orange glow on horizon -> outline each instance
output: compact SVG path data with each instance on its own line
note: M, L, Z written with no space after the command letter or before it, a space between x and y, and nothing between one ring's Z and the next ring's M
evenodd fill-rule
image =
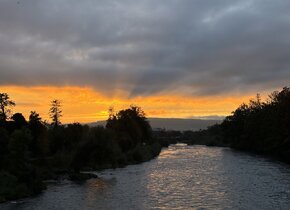
M198 97L188 96L172 95L168 94L148 96L140 96L133 98L129 98L124 94L119 93L118 95L111 97L105 95L89 87L77 87L71 86L61 87L39 86L33 87L11 86L0 86L0 92L8 93L11 99L16 102L16 107L12 108L14 113L21 112L27 119L31 111L36 111L41 115L42 119L50 121L48 114L50 103L53 99L59 99L62 104L63 116L60 120L64 123L80 122L81 123L94 122L107 119L108 115L107 109L112 106L117 111L128 107L132 104L140 106L144 110L148 117L171 118L192 118L198 116L207 116L214 115L223 116L228 115L234 110L243 102L247 102L254 95L238 96L214 96L206 97L202 96Z

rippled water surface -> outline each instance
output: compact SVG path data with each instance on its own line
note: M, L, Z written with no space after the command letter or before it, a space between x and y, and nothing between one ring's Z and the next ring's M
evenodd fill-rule
M51 184L45 192L36 197L12 203L1 204L0 209L6 210L19 209L52 209L56 210L61 209L176 209L290 209L290 169L288 165L261 157L242 153L226 148L174 145L162 151L159 157L149 162L124 168L112 170L106 170L98 174L101 179L92 179L83 184L78 184L66 181L56 184Z

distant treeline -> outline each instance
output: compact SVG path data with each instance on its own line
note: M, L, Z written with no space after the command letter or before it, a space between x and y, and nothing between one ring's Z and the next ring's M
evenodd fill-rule
M160 153L161 147L159 143L153 139L151 126L148 122L142 109L136 106L132 106L127 109L114 113L111 109L110 114L106 127L91 127L77 123L65 125L61 124L60 119L62 115L60 101L53 100L49 112L52 120L52 124L44 123L38 113L32 111L27 121L20 112L11 116L11 109L15 104L6 93L0 93L0 202L32 195L40 192L45 189L44 180L49 179L55 179L65 175L71 179L79 180L88 178L88 175L80 174L80 170L100 170L98 169L121 167L130 164L137 163L151 159Z
M154 134L163 139L170 139L171 143L175 141L184 142L190 144L204 144L210 146L228 146L237 149L262 154L274 156L279 158L282 160L290 163L290 87L285 87L280 91L276 91L270 94L266 101L262 102L259 93L255 99L250 100L248 104L243 103L229 116L226 117L222 123L211 126L207 129L194 132L190 131L181 132L175 131L159 131Z

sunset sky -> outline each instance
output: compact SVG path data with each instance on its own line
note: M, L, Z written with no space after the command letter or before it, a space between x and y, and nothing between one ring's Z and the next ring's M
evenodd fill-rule
M0 92L7 92L17 105L12 111L22 113L27 117L32 110L39 112L44 119L48 119L48 111L51 100L58 99L63 103L63 122L92 122L107 118L107 109L113 105L117 111L132 104L141 106L149 117L200 118L217 118L230 114L238 105L259 93L265 98L267 94L290 84L290 1L284 0L132 0L0 0Z

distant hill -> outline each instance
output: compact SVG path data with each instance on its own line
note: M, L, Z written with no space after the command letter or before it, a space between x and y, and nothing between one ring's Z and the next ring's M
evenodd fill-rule
M209 126L213 125L217 123L221 123L221 120L215 120L195 119L189 119L171 118L148 118L153 129L163 128L167 130L178 130L182 131L187 130L197 131L195 130L205 129ZM105 126L106 122L107 121L97 121L99 122L87 124L90 126L96 126L100 125Z

